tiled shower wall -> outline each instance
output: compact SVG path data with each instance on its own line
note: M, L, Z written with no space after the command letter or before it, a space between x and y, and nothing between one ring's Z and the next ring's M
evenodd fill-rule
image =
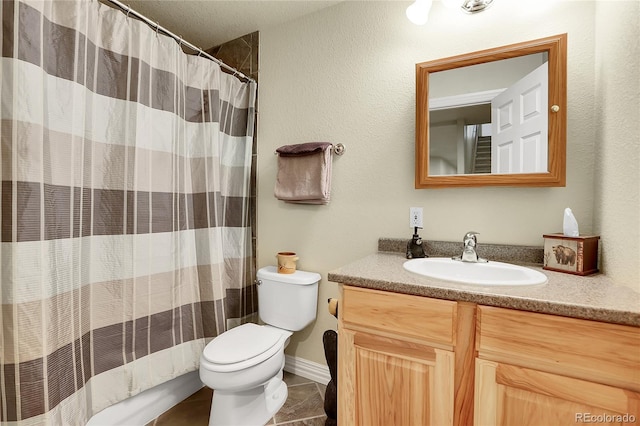
M230 66L257 81L258 79L258 47L259 33L255 32L206 50L206 52Z
M258 82L258 62L259 32L254 32L207 50L205 52L211 55ZM251 196L250 201L250 217L252 233L252 266L251 281L255 275L256 265L256 257L257 235L256 231L257 219L256 177L257 159L257 131L254 127L254 134L252 152L250 192Z

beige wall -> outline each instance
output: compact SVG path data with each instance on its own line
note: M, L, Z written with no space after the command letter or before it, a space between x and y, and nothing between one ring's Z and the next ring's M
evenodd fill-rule
M601 236L602 257L601 266L605 273L617 281L640 290L640 251L633 242L640 241L640 32L640 2L635 1L619 2L597 2L596 11L596 65L595 69L596 85L596 137L596 177L595 182L594 231Z
M300 253L299 269L322 273L317 323L294 335L286 353L320 363L325 363L322 341L323 330L336 328L336 320L326 312L326 299L338 295L338 284L326 281L328 271L376 251L378 237L411 237L407 214L410 206L424 207L423 238L458 242L468 230L478 230L480 243L504 243L542 246L542 233L561 231L564 207L571 207L580 224L581 233L606 232L607 265L622 284L638 287L638 250L631 256L626 253L628 240L622 237L625 225L617 220L617 209L636 224L632 241L638 241L637 163L621 152L598 164L598 174L594 175L595 147L609 130L618 139L607 141L604 149L634 137L637 162L637 123L618 127L602 115L600 102L606 99L605 106L617 102L596 91L596 77L622 73L629 82L632 70L620 69L597 72L596 55L618 57L605 46L596 51L596 2L550 2L545 11L521 11L516 1L500 1L483 13L471 16L446 9L435 1L428 25L419 27L408 22L404 14L409 2L347 2L261 33L258 141L258 267L274 263L276 251L288 250ZM568 137L567 186L563 188L493 188L414 190L415 63L516 42L568 32ZM273 198L277 159L273 152L278 146L309 141L327 141L346 144L346 155L334 158L332 201L328 206L289 205ZM635 191L635 208L620 200L600 212L597 207L613 186ZM635 183L629 182L623 168L635 168ZM616 21L597 20L598 26L617 25ZM598 29L614 39L616 30ZM599 222L594 222L594 210L599 212ZM602 179L596 192L594 179ZM630 22L626 30L638 31ZM621 265L609 259L621 258Z

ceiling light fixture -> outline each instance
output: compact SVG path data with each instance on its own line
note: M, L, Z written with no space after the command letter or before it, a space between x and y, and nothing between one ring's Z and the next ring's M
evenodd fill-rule
M466 0L462 3L461 7L465 12L470 13L476 13L484 10L490 6L493 2L493 0Z
M417 25L424 25L428 19L428 15L432 5L432 0L417 0L409 6L406 10L406 14L408 19L413 23Z
M406 10L406 15L411 22L417 25L423 25L427 22L429 12L433 2L432 0L415 0ZM461 2L461 0L441 0L444 5L451 8L459 8L470 14L476 13L484 10L492 4L494 0L465 0Z

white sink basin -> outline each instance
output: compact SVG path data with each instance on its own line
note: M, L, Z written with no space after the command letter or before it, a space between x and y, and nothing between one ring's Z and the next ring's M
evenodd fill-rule
M529 268L505 263L489 261L488 263L472 263L459 261L448 258L421 258L406 261L403 266L408 271L428 277L461 283L488 286L519 286L545 284L548 278L542 273Z

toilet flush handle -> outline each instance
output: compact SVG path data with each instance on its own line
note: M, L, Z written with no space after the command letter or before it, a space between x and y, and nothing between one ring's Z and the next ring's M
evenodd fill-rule
M259 279L256 279L254 282L254 284L259 285L263 284L261 283L263 282Z

